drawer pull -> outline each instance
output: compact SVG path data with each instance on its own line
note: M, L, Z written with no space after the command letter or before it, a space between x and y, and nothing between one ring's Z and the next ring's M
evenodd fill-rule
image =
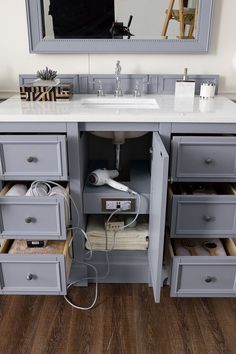
M205 158L205 164L207 164L208 165L213 163L213 160L211 158L207 158L206 160Z
M27 158L27 162L31 163L35 162L35 163L39 160L35 157L30 156L30 157Z
M208 276L203 280L207 283L211 283L215 281L215 278L210 276Z
M215 221L215 217L211 216L205 215L203 218L204 221L209 222Z
M26 217L25 219L25 223L31 224L29 223L35 223L36 222L36 218L30 217Z
M28 275L27 273L26 279L30 281L31 280L33 279L33 276L30 272Z

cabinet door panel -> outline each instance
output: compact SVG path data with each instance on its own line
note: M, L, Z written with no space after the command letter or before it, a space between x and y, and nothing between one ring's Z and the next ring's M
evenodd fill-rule
M150 272L155 301L159 303L160 297L160 292L162 277L162 267L163 249L165 226L166 203L167 191L168 167L169 157L158 133L154 132L153 135L153 148L152 155L151 178L150 201L150 208L149 231L150 238L148 255Z

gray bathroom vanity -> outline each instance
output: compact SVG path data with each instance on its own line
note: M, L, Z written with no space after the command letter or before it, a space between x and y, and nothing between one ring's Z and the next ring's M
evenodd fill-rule
M114 251L110 253L110 274L103 282L146 283L153 288L155 301L160 302L160 291L164 281L171 286L171 296L210 296L223 297L236 295L236 255L233 239L236 235L236 105L221 95L210 101L201 101L198 96L191 100L178 101L173 95L150 95L141 97L155 100L155 107L149 107L150 101L134 104L131 97L128 106L100 104L94 95L74 95L71 102L22 102L17 95L0 104L0 171L2 186L0 194L0 237L3 241L0 256L0 294L66 294L66 282L75 280L87 275L94 276L87 267L76 262L84 261L86 251L83 235L74 230L73 249L70 250L70 232L66 227L63 199L56 197L8 197L4 195L14 181L30 182L36 179L56 181L69 190L79 212L71 205L71 226L86 228L89 216L96 214L110 214L101 202L112 199L133 199L134 209L124 213L135 215L137 206L136 197L106 186L96 187L87 184L87 174L95 167L113 167L114 151L112 140L97 136L95 132L142 132L141 136L125 140L121 147L121 156L124 166L124 176L122 182L142 195L140 213L149 217L149 248L142 251ZM172 241L179 238L221 238L226 252L226 256L176 256ZM8 252L13 239L45 239L60 243L60 252L49 254L12 254ZM106 272L106 258L103 252L94 252L93 258L89 262L96 266L101 275ZM190 189L198 183L214 187L214 194L192 193ZM72 251L74 256L73 262L70 256ZM92 98L97 100L87 101Z

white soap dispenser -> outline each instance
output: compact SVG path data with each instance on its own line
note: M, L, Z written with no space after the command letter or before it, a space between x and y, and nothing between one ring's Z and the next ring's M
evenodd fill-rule
M184 97L193 98L195 94L195 81L191 80L188 80L188 76L187 72L188 70L186 67L184 70L184 74L182 80L177 80L175 86L175 97L179 97L183 98Z

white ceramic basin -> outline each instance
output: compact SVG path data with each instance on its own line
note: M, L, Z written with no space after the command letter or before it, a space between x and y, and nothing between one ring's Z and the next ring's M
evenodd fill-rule
M94 134L93 135L104 138L112 139L113 143L116 144L124 144L126 139L135 138L140 137L146 134L148 132L140 132L130 131L126 132L120 131L94 131L90 133Z
M130 97L95 97L91 98L88 98L82 99L81 103L84 107L99 108L113 108L140 109L158 109L160 108L155 98Z

